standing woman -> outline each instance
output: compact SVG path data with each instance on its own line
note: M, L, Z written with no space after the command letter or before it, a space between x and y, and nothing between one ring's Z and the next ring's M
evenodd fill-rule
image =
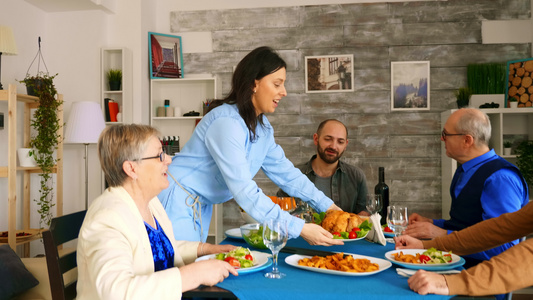
M170 186L158 195L172 222L177 240L206 241L213 205L225 202L233 198L241 207L255 219L261 222L270 218L287 220L290 239L300 235L312 245L327 245L342 244L342 241L334 240L331 234L316 224L304 224L304 221L283 211L266 196L252 179L260 168L275 183L290 195L301 198L319 212L339 208L310 182L285 156L281 147L275 143L273 128L264 114L274 112L280 100L287 95L285 87L286 73L286 64L280 56L268 47L260 47L247 54L238 64L233 75L231 92L225 99L213 101L208 112L197 125L190 139L172 161L168 170Z
M101 134L98 144L98 152L105 177L110 187L92 203L88 210L79 234L77 257L78 266L77 299L180 299L182 292L193 289L201 285L213 285L221 281L231 273L237 275L235 269L226 262L218 260L194 262L198 256L229 251L236 247L229 245L215 245L175 240L171 223L156 195L169 185L166 174L170 160L162 150L157 131L150 126L130 124L109 126Z

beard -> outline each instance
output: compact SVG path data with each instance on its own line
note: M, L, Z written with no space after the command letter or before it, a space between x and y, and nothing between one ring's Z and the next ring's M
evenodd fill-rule
M333 149L329 148L323 149L320 145L317 145L317 152L320 158L325 162L329 164L333 164L337 162L341 157L343 155L344 151L340 153L337 151ZM335 155L327 154L326 151L331 151L335 153Z

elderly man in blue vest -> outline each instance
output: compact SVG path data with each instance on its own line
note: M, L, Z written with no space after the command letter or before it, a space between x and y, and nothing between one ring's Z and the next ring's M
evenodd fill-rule
M505 213L517 211L528 203L528 187L518 168L499 156L488 146L491 135L491 126L489 117L480 110L471 108L464 108L453 112L445 124L440 138L445 144L447 156L456 160L460 164L455 173L450 188L450 192L452 200L449 220L439 219L430 219L414 213L409 217L409 225L403 233L421 239L429 239L448 234L453 231L460 230L487 219L493 218ZM483 260L487 260L517 244L520 240L516 240L486 251L466 256L466 267L472 266Z

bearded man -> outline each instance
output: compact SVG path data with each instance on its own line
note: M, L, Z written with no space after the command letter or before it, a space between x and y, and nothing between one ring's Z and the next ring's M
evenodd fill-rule
M346 149L348 144L348 131L345 125L337 119L329 119L322 122L313 136L314 143L317 148L317 153L307 162L297 166L315 185L320 190L344 211L356 213L362 215L368 216L370 214L366 210L366 199L368 191L366 183L366 177L360 168L346 163L340 160ZM288 196L281 188L277 193L277 197L284 197Z

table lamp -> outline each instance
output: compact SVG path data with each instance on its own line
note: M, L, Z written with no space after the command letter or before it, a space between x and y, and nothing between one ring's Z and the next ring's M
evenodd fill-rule
M17 49L13 33L11 27L7 26L0 25L0 90L4 89L3 88L1 82L1 60L2 54L7 55L16 55L17 53Z
M97 143L100 134L106 126L101 108L99 104L95 102L83 101L78 102L74 102L72 106L66 126L64 141L66 143L85 144L85 208L88 209L88 144Z

